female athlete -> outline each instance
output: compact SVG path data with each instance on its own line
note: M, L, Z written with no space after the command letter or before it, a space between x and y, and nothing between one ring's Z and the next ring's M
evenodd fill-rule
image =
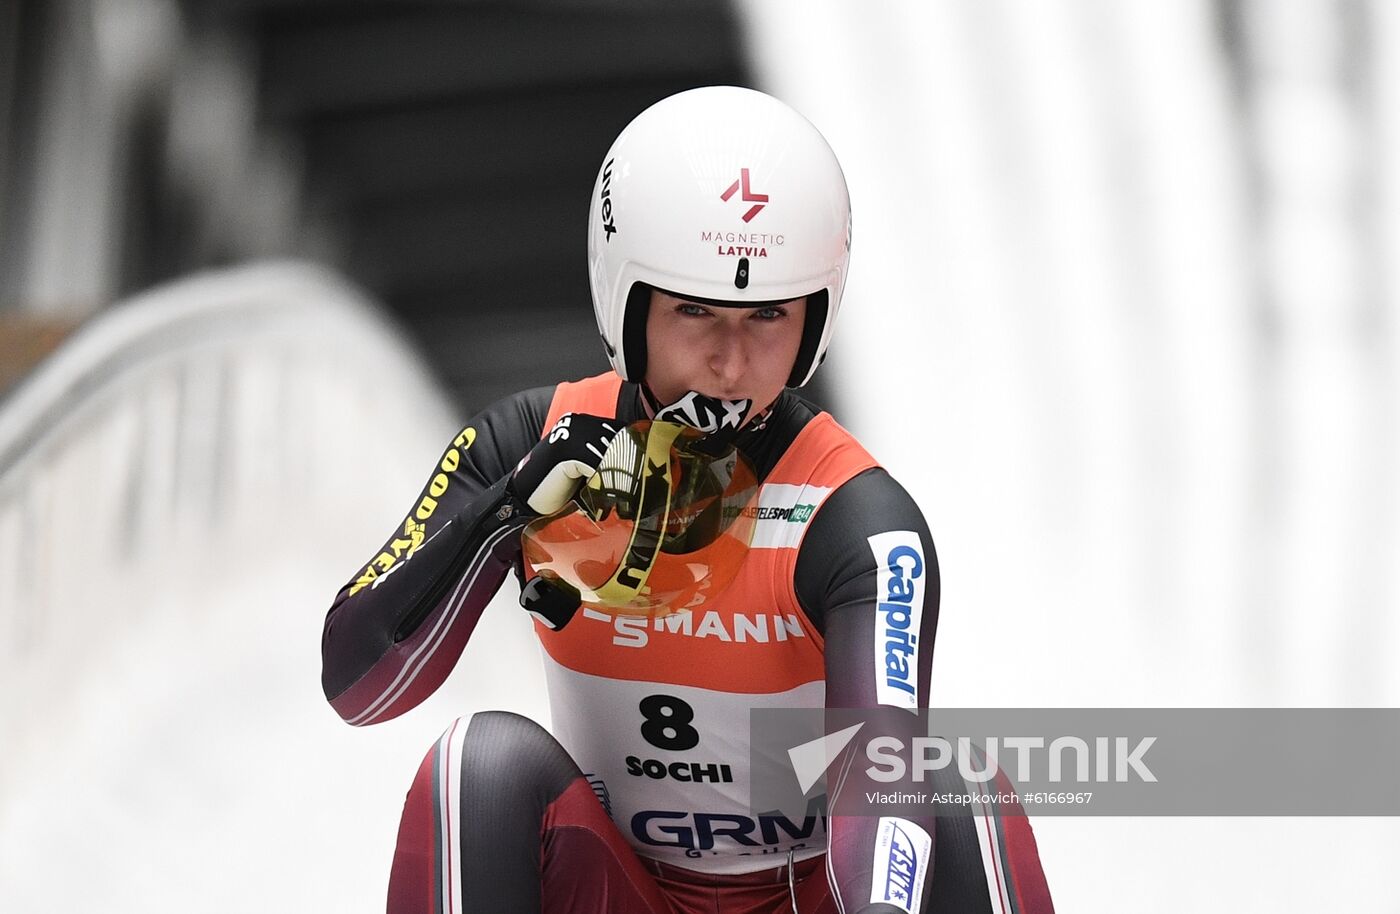
M927 708L939 595L938 564L925 521L909 494L831 417L792 392L810 381L831 341L849 265L850 207L843 173L822 135L800 115L769 96L745 88L713 87L673 95L642 112L617 138L598 171L588 225L590 281L599 329L614 372L511 396L474 417L446 450L421 496L378 554L338 593L323 633L323 686L332 705L351 725L373 724L402 714L434 692L455 665L484 607L513 567L520 572L543 650L554 732L512 713L483 712L455 721L426 755L407 796L390 877L389 912L596 912L600 914L1046 912L1052 909L1030 827L1023 815L910 817L829 815L821 797L802 815L756 814L750 807L749 711L765 707ZM521 548L521 527L570 503L623 426L657 416L726 438L752 466L758 482L749 547L729 584L697 606L642 619L583 608L559 588L541 587Z

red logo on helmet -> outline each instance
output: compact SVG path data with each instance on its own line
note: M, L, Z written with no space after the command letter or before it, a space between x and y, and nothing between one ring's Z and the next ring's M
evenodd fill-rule
M738 191L742 188L741 199L745 202L752 202L756 204L743 215L742 220L748 223L762 210L770 197L766 194L752 193L750 185L750 173L748 168L741 168L741 176L721 196L721 200L727 202Z

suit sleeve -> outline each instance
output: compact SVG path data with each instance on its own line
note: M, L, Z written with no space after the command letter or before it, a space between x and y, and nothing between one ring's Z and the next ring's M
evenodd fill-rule
M799 600L825 638L827 708L836 709L887 707L912 711L929 706L931 665L940 598L940 577L934 546L922 513L907 492L883 470L875 467L846 482L823 503L800 547L795 582ZM913 897L929 897L933 861L934 816L903 818L832 815L829 824L828 868L831 885L843 911L882 914L912 910L907 871L892 879L890 853L877 854L877 847L890 845L888 831L898 829L902 839L922 852L922 860L913 876ZM913 733L917 716L891 712L873 724L906 737Z
M346 721L357 726L380 722L410 710L437 689L456 663L482 611L519 555L519 531L527 519L519 514L505 490L511 471L539 439L554 388L539 388L501 400L473 418L445 449L406 515L377 552L338 592L326 616L322 640L322 686L329 702Z

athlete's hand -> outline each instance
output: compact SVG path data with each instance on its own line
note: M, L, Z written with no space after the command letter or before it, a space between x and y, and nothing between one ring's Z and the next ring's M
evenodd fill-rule
M539 515L550 514L563 508L583 484L597 469L608 447L620 429L616 421L580 413L571 413L563 416L550 431L531 451L514 472L508 487L521 502Z

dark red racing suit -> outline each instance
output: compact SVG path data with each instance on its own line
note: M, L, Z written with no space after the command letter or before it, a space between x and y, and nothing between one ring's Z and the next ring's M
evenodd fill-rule
M541 911L615 912L823 912L1049 912L1051 904L1028 822L1017 808L972 816L878 817L827 815L824 796L809 806L805 819L754 815L749 802L749 709L768 707L926 708L940 588L936 556L923 517L909 495L829 416L787 391L735 441L761 480L752 547L732 584L701 606L652 621L583 610L559 632L536 622L546 667L555 735L516 715L487 711L453 723L426 755L407 798L390 883L390 912ZM476 416L450 446L410 513L375 558L340 591L327 617L323 638L323 686L334 708L353 725L373 724L404 713L433 692L452 671L484 607L512 567L521 567L520 526L505 485L516 465L564 413L587 413L630 422L644 418L639 388L611 374L509 397Z

